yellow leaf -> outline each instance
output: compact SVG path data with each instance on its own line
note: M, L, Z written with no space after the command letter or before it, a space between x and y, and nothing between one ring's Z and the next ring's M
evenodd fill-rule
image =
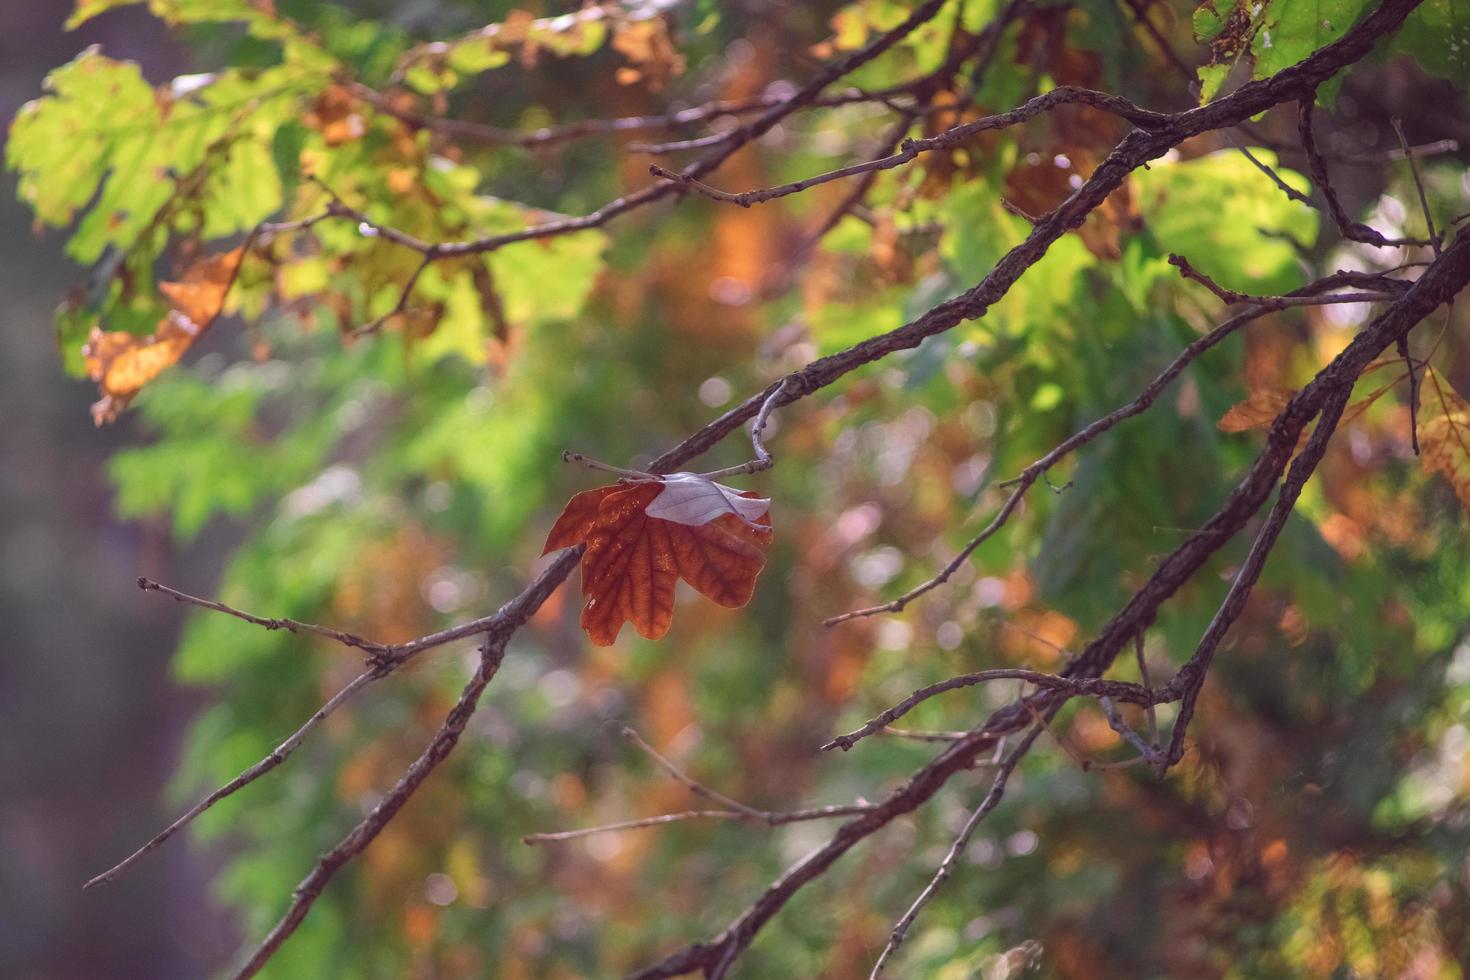
M1460 397L1448 383L1431 370L1427 370L1418 417L1418 431L1423 469L1427 474L1440 473L1448 480L1463 506L1470 512L1470 404Z
M1252 391L1246 399L1231 407L1217 423L1219 429L1226 432L1238 432L1268 428L1296 393L1294 389L1269 388Z
M100 400L91 407L96 425L114 421L142 387L175 362L207 331L221 310L244 251L238 248L208 257L192 265L179 282L160 282L159 289L175 307L161 320L155 333L146 337L119 331L105 332L95 327L82 351L89 377L99 385Z

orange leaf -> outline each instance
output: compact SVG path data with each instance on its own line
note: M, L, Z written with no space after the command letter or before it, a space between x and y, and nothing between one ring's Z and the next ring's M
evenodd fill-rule
M207 258L189 268L180 282L160 282L159 289L176 307L161 321L153 335L143 336L120 331L104 332L95 326L83 350L84 362L90 379L98 383L102 398L91 407L96 425L114 421L143 386L176 361L198 340L219 314L242 255L242 249L238 248Z
M1470 512L1470 405L1437 373L1427 369L1418 419L1421 465L1426 473L1442 473L1453 488L1462 505Z
M767 500L722 487L694 474L674 474L665 479L624 481L575 495L553 527L544 551L586 543L581 563L585 604L580 623L595 645L611 645L625 622L632 622L640 634L649 639L662 638L671 624L677 582L681 577L700 593L725 607L738 608L749 603L771 539ZM650 506L666 516L649 516Z
M188 318L202 330L208 326L221 310L244 251L238 247L229 251L204 258L190 267L179 282L160 282L159 289L172 303L175 309Z
M1237 432L1268 428L1296 393L1294 389L1274 388L1252 390L1246 399L1231 407L1217 423L1219 429L1226 432Z
M321 133L326 146L336 147L362 137L366 131L366 122L351 91L342 85L333 85L319 95L310 111L304 117L305 124Z

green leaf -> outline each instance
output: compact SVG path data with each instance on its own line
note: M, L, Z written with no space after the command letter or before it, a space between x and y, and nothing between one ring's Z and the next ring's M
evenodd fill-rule
M292 32L290 26L276 19L269 0L147 0L149 12L173 25L221 22L245 22L253 35L259 37L280 37ZM139 4L145 0L77 0L76 8L65 24L71 30L112 9Z
M1264 13L1263 23L1252 41L1251 50L1255 58L1255 78L1265 77L1296 63L1343 36L1356 22L1369 4L1369 0L1273 0Z
M1315 242L1319 226L1319 214L1306 205L1289 199L1238 151L1222 150L1187 161L1159 161L1133 175L1148 228L1164 250L1179 253L1192 260L1207 255L1209 267L1202 270L1227 287L1255 293L1277 293L1299 286L1304 280L1294 241L1308 247ZM1286 182L1304 193L1310 189L1306 177L1278 167L1275 155L1261 148L1251 152L1276 170Z
M1390 50L1404 53L1413 58L1425 72L1448 80L1462 91L1470 87L1470 8L1461 0L1426 0L1407 17Z

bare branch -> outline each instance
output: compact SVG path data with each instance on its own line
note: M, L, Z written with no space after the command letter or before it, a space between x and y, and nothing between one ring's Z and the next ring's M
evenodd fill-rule
M1316 147L1313 125L1313 115L1316 92L1315 87L1298 98L1298 127L1303 151L1306 156L1312 179L1325 199L1328 211L1342 236L1349 240L1378 247L1428 244L1421 240L1406 238L1388 239L1375 229L1350 219L1331 185L1325 162Z
M1397 27L1419 0L1387 0L1340 39L1271 78L1248 83L1227 97L1177 115L1159 115L1159 125L1130 133L1072 196L1038 221L1027 239L1007 254L981 283L908 324L818 361L739 405L655 461L649 471L661 473L700 454L751 418L806 396L851 371L985 313L1058 237L1081 223L1132 171L1193 135L1235 124L1284 100L1300 96L1368 52L1376 41ZM1289 405L1269 434L1265 451L1215 516L1163 561L1136 595L1068 667L1063 678L1076 682L1097 680L1126 641L1146 626L1162 603L1253 516L1284 469L1298 435L1337 387L1350 383L1371 359L1470 280L1470 245L1460 238ZM897 790L842 825L828 842L792 866L714 941L681 949L641 975L670 976L696 968L721 976L763 926L801 888L867 836L928 800L954 773L967 768L1003 736L1026 728L1035 710L1050 711L1075 692L1053 685L1021 703L1001 710L962 739L953 742ZM252 976L295 930L332 876L366 846L454 746L498 666L510 636L569 573L581 554L570 549L496 615L406 643L373 660L374 666L388 671L416 652L466 635L486 635L479 668L427 749L372 813L322 859L300 886L286 914L238 975ZM697 180L793 110L812 101L827 84L887 49L940 9L940 0L930 0L893 31L828 70L788 100L734 131L715 153L681 173ZM506 244L598 226L625 211L676 192L673 183L645 188L584 217L555 220L507 235L436 246L369 224L368 229L435 258L485 252Z
M371 653L377 653L387 650L388 646L364 638L355 634L329 627L283 618L270 618L262 617L240 610L218 601L200 598L171 588L145 577L137 578L137 586L145 592L152 591L171 598L178 602L225 614L272 631L284 629L295 634L306 632L322 636L347 646Z
M1015 109L956 126L934 137L903 140L897 153L772 187L733 193L718 189L686 173L677 173L656 165L649 166L650 173L666 181L686 187L714 200L747 208L794 194L834 180L892 169L904 165L923 153L957 146L978 133L1013 126L1062 105L1086 105L1121 117L1146 130L1164 127L1176 117L1143 109L1118 96L1070 86L1062 86L1034 98Z
M919 913L953 872L977 826L1001 801L1009 777L1039 735L1042 725L1038 723L1027 733L999 766L989 790L979 806L973 811L952 844L946 856L927 885L895 925L885 946L870 972L869 980L875 980L881 975L888 960L897 951Z
M202 600L143 579L138 584L147 591L158 591L184 602L227 614L267 629L281 629L311 631L368 652L368 668L330 698L288 738L269 754L211 793L152 839L117 865L87 882L84 889L108 883L142 857L167 840L215 804L258 779L282 763L320 722L354 697L369 684L388 675L422 652L464 638L504 628L509 610L541 584L550 591L563 580L582 555L578 547L559 557L528 590L491 616L432 634L402 644L380 645L343 631L289 620L259 617L210 600ZM560 577L550 581L558 570Z
M707 787L690 777L645 741L633 728L625 726L620 733L646 754L661 768L687 787L696 795L705 797L726 806L747 818L760 818L762 812Z
M600 461L581 453L568 450L563 450L562 457L564 462L579 464L595 471L606 472L626 479L643 480L656 479L656 474L620 467Z
M1106 671L1122 648L1155 618L1158 608L1251 519L1270 492L1295 449L1297 437L1333 390L1347 385L1397 338L1470 283L1470 236L1461 236L1445 251L1445 255L1364 330L1295 398L1268 434L1266 448L1215 515L1158 564L1152 575L1063 672L1071 679L1096 678ZM711 941L688 944L634 976L642 980L672 977L700 969L717 971L750 944L756 934L803 886L820 875L852 847L897 817L922 805L955 773L970 767L978 753L994 745L998 738L1027 727L1040 700L1068 695L1042 692L1029 705L1013 704L999 710L967 735L949 746L867 814L843 825L828 842L790 867ZM1393 4L1391 0L1353 31L1378 22L1378 28L1391 30L1413 4L1398 8L1385 29L1381 19Z
M1302 489L1321 459L1351 394L1351 383L1335 387L1326 397L1326 403L1311 437L1294 462L1266 521L1256 538L1245 561L1235 576L1225 599L1212 619L1195 652L1166 689L1183 697L1174 726L1170 745L1164 765L1176 764L1183 756L1184 738L1208 669L1221 640L1243 610L1247 599Z
M724 805L724 810L691 810L614 823L585 829L550 833L535 833L523 837L523 842L529 844L577 839L597 834L650 827L696 819L718 819L762 824L771 827L797 822L861 814L872 807L865 803L832 805L791 811L767 811L748 806L695 780L650 745L634 729L625 726L620 733L651 758L658 766L697 795Z
M891 726L886 726L881 730L880 734L923 742L946 743L957 741L966 737L967 733L963 731L922 731L896 728Z
M239 980L255 975L299 926L331 878L373 840L432 772L453 750L478 705L480 696L498 671L510 638L540 607L580 559L580 549L570 549L557 558L540 576L496 614L496 624L486 632L477 668L428 746L371 812L333 848L319 858L318 863L297 888L285 914L234 977Z
M1159 703L1155 693L1138 685L1117 681L1091 680L1075 680L1062 676L1018 668L998 668L955 676L919 689L852 732L837 737L822 746L823 752L838 748L848 752L859 740L881 731L921 703L937 695L961 688L998 680L1020 680L1045 690L1063 692L1069 695L1111 696L1127 702L1141 705Z
M83 890L112 882L116 877L150 852L161 845L217 803L280 765L318 724L358 693L364 687L383 674L375 667L360 674L341 689L321 707L299 728L268 755L207 796L141 847L116 865L84 883Z
M1316 209L1320 210L1319 205L1308 196L1290 185L1277 173L1275 169L1265 163L1252 153L1246 146L1236 143L1235 148L1251 163L1271 180L1289 199Z
M1144 687L1151 690L1153 687L1147 662L1145 650L1145 633L1141 629L1135 638L1135 654L1141 681ZM1157 755L1159 748L1159 732L1157 720L1157 713L1154 705L1146 705L1145 709L1150 739L1149 745L1152 752Z
M708 819L740 821L751 819L744 814L731 810L688 810L579 829L557 832L532 833L522 836L522 842L528 845L569 841L597 835L646 828L699 819Z
M408 302L419 279L434 259L432 252L426 252L422 259L401 287L399 295L394 307L384 314L351 332L352 337L361 337L375 333L388 321L406 312Z
M1257 305L1229 319L1190 344L1131 401L1089 424L1027 467L1016 477L999 484L1013 489L992 520L936 575L888 602L843 613L823 620L828 627L853 619L902 611L909 603L947 582L980 546L1005 526L1030 488L1059 461L1123 421L1147 410L1189 363L1245 325L1269 313L1292 306L1350 302L1371 302L1390 298L1394 293L1348 294L1344 297L1319 295L1331 289L1368 279L1399 292L1405 287L1393 280L1384 280L1361 273L1338 273L1324 278L1283 297L1248 297L1221 289L1201 273L1190 276L1207 284L1228 303L1251 299ZM1183 270L1194 271L1184 259L1174 255Z
M754 119L736 127L714 147L713 152L679 173L681 179L697 180L711 172L740 149L760 137L792 113L816 103L824 89L873 59L877 58L936 15L946 0L926 0L898 25L875 38L871 43L830 65L794 93L770 106ZM552 237L600 227L621 215L674 194L682 185L667 182L656 183L618 198L583 216L554 219L511 232L466 241L430 244L405 233L375 223L365 214L334 198L332 209L336 216L354 219L367 231L423 254L426 259L433 260L492 252L509 244Z
M1436 257L1442 254L1442 244L1431 213L1416 156L1409 144L1402 125L1402 120L1395 116L1392 120L1392 124L1400 143L1403 156L1407 159L1423 215L1426 222L1429 243Z

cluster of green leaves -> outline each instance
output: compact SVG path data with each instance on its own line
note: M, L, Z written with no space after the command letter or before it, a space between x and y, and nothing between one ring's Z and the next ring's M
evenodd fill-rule
M462 747L355 867L332 886L271 967L278 976L614 974L721 925L824 830L698 823L530 849L519 835L684 809L685 791L609 737L628 722L711 785L766 808L874 797L926 760L933 746L876 737L838 760L811 749L922 684L990 665L1053 666L1117 609L1157 557L1213 512L1257 443L1215 423L1248 389L1301 384L1343 335L1315 312L1274 315L1202 360L1156 407L1061 465L1008 529L906 619L823 629L819 619L920 582L995 510L1001 481L1136 392L1220 314L1218 302L1167 264L1177 251L1232 289L1275 294L1345 260L1318 212L1289 199L1227 143L1200 142L1138 173L1078 234L1065 237L987 315L780 414L779 464L757 487L775 499L776 547L752 607L739 615L699 605L657 646L626 636L611 653L584 649L573 602L559 597L517 638ZM647 458L778 372L888 329L974 284L1053 205L1103 157L1120 129L1067 111L890 172L794 271L787 251L847 189L836 185L747 211L693 198L596 229L429 264L393 315L421 256L354 222L331 218L258 238L230 295L246 327L224 328L138 395L136 414L151 440L114 458L120 513L166 517L180 542L224 518L247 531L216 592L235 606L399 641L490 610L523 582L559 504L591 483L558 462L565 445L617 461ZM1441 537L1464 530L1453 496L1402 463L1406 409L1387 397L1354 420L1275 556L1200 717L1201 748L1168 784L1124 771L1084 774L1064 751L1038 751L911 938L901 968L918 976L965 977L1032 940L1056 975L1264 975L1394 972L1392 916L1413 922L1393 943L1448 962L1466 932L1461 785L1442 790L1470 705L1470 570ZM335 194L379 223L430 242L480 238L600 205L642 176L603 141L536 151L458 143L362 98L358 82L407 113L457 112L502 129L658 110L665 102L742 97L808 71L808 46L851 51L908 14L910 3L862 0L825 17L801 4L760 25L706 3L667 20L658 10L537 17L504 3L432 4L421 33L305 0L151 0L149 8L193 41L208 72L153 87L135 66L90 50L60 69L14 123L7 156L40 223L70 229L69 254L93 273L58 322L69 365L92 326L147 334L165 310L154 282L258 224L320 217ZM209 813L199 826L236 848L219 888L254 936L269 928L297 880L419 751L462 682L462 658L445 652L333 719L285 767ZM206 614L188 620L177 676L219 691L191 735L177 791L180 802L253 763L360 666L350 652ZM744 969L754 976L856 975L866 966L982 790L965 781L810 888L761 935ZM1122 4L1038 4L1006 31L978 91L957 80L928 125L947 125L1066 83L1108 87L1144 104L1177 105L1185 82L1168 74ZM1202 76L1208 97L1224 80L1223 31L1264 75L1343 33L1367 5L1273 0L1235 26L1223 6L1201 8L1193 28L1218 40ZM732 186L777 183L850 162L889 121L882 106L856 105L789 118L771 147L750 147L717 175ZM998 4L958 3L850 81L877 90L935 70L955 37L984 28ZM1238 543L1169 605L1147 645L1157 672L1188 656L1219 600ZM1453 79L1465 64L1437 42L1463 33L1453 0L1428 0L1388 49ZM1125 751L1094 706L1073 705L1054 727L1074 752L1119 759ZM960 729L1011 690L936 699L905 723ZM1465 211L1464 165L1442 163L1426 175L1437 214ZM1374 171L1384 202L1414 202L1406 166ZM1253 150L1302 192L1309 184L1266 149ZM123 4L79 2L75 22ZM1408 59L1371 68L1418 79Z
M1199 70L1203 100L1213 99L1243 59L1252 65L1252 77L1261 78L1276 73L1344 35L1373 5L1367 0L1323 0L1311 3L1293 2L1205 1L1194 12L1193 23L1197 40L1212 47L1211 63ZM1406 21L1388 50L1411 58L1426 72L1443 78L1463 88L1470 83L1470 16L1456 0L1426 0ZM1321 99L1331 101L1341 81L1337 79L1323 88Z

